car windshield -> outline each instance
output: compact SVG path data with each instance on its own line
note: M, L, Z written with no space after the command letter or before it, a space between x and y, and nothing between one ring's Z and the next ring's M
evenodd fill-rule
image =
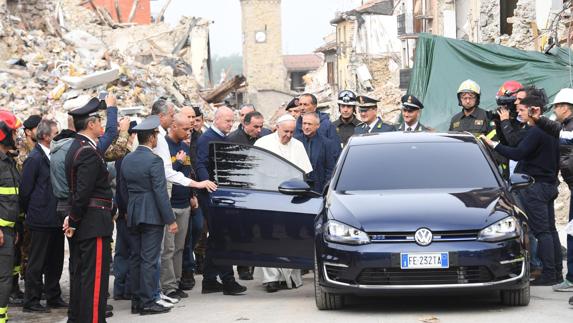
M386 143L380 144L351 146L344 161L335 190L339 192L350 191L373 190L419 189L468 188L487 188L499 186L495 176L483 153L476 144L463 142L455 143Z

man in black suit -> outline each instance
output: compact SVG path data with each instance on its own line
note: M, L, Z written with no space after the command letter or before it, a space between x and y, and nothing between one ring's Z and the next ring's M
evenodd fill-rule
M70 308L68 315L68 322L105 322L111 251L110 243L113 230L113 224L111 212L112 206L112 193L106 164L102 155L97 149L98 138L102 131L101 118L98 112L99 106L95 105L88 105L68 113L73 116L75 128L78 132L68 151L65 161L65 171L68 185L70 210L63 224L65 234L70 240L70 247L72 270L75 273L71 283Z
M62 218L57 215L57 199L53 193L50 177L50 142L58 134L57 122L50 120L43 120L36 127L36 144L24 162L22 176L20 184L20 204L26 215L25 220L30 236L29 262L26 268L24 312L50 312L47 308L40 304L42 290L46 291L48 307L57 308L67 307L67 303L62 300L59 281L63 270L64 254L64 236L62 230ZM42 281L45 275L45 287Z

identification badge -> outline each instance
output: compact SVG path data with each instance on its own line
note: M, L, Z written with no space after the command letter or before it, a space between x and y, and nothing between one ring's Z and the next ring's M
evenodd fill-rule
M455 128L459 128L460 124L460 122L458 121L456 122L454 122L452 127Z
M475 125L478 126L482 126L484 124L484 120L475 120Z

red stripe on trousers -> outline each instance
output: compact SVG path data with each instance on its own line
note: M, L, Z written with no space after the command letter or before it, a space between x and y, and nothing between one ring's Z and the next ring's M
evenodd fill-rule
M96 241L96 261L94 289L93 304L93 309L92 307L93 315L93 323L99 323L99 306L100 290L101 280L102 258L102 238L97 236Z

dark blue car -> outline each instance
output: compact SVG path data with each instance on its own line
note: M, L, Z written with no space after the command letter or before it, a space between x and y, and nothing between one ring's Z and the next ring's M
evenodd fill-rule
M311 191L302 170L277 155L256 147L225 143L213 143L210 150L212 177L219 185L219 189L212 194L209 225L216 262L226 264L289 268L314 269L316 306L320 309L336 309L343 307L345 294L383 295L424 291L432 293L477 290L498 290L503 304L515 306L529 304L529 263L526 216L516 205L510 191L529 186L533 180L525 175L513 174L508 182L503 180L488 150L471 135L447 133L394 133L353 136L342 153L329 186L321 193Z

